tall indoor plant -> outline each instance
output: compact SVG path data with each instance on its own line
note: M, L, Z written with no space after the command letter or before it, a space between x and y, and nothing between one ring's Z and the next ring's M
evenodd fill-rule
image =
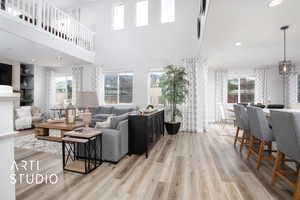
M176 117L181 117L182 115L181 111L179 110L177 106L182 104L185 102L187 94L188 94L188 88L187 88L189 83L186 77L187 73L185 72L185 68L176 66L174 65L170 65L166 67L165 68L165 72L161 78L160 83L160 85L162 93L162 99L165 104L167 107L167 112L168 110L171 115L170 117L170 121L165 122L165 125L167 130L169 134L176 134L179 130L181 123L177 121Z

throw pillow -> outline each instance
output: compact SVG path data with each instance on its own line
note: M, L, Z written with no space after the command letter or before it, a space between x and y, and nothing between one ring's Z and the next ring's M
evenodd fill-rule
M111 120L111 127L112 129L116 129L120 121L122 121L128 119L128 113L125 113L125 114L117 116L112 117Z
M16 109L17 114L18 118L32 117L31 116L31 107L29 106L26 106L22 107L18 109Z
M96 122L96 124L95 128L99 129L104 128L110 128L111 126L111 118L113 117L109 116L111 117L108 117L106 121L102 122Z

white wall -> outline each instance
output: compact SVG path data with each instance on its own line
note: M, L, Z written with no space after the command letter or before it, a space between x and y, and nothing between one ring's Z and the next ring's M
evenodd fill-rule
M125 29L117 31L112 30L112 1L100 1L81 7L81 22L96 32L96 65L103 66L103 71L129 71L134 73L134 92L133 103L140 106L144 106L148 103L147 92L148 85L147 83L148 73L150 69L163 67L169 64L180 64L183 58L197 55L197 48L196 27L196 18L198 14L198 0L181 1L176 0L176 23L160 24L160 0L149 0L149 25L145 27L135 27L135 8L136 0L124 0L125 8Z
M10 183L10 177L9 179L10 174L14 174L14 171L10 169L14 159L14 140L11 136L10 138L4 138L0 139L0 163L1 161L0 170L0 187L1 199L6 200L12 200L16 199L15 190L15 185Z

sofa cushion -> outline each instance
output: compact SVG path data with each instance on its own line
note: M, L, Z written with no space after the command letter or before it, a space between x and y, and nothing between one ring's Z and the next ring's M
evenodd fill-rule
M32 106L31 108L31 112L32 116L34 116L38 115L42 113L41 109L35 106Z
M112 113L116 115L120 115L133 111L133 108L119 108L115 107L112 109Z
M101 106L101 108L100 113L103 114L112 114L112 111L113 107L111 106Z
M42 116L33 116L32 118L32 122L39 122L43 120Z
M101 112L101 107L90 107L89 109L93 116L94 115L102 113Z
M104 121L108 119L106 118L113 116L112 114L95 114L97 115L93 115L92 118L92 119L97 120Z
M111 127L112 129L116 129L120 121L122 121L128 119L128 113L123 114L118 116L113 116L111 119Z
M31 113L31 106L23 106L23 107L16 109L16 111L18 118L28 118L32 116Z
M96 122L96 124L95 128L99 129L104 128L110 128L111 126L111 117L112 116L108 117L106 121L100 122Z

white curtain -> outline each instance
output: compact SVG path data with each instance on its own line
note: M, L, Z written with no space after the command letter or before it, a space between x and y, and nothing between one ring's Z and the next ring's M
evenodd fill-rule
M289 108L294 105L298 103L297 94L298 94L297 81L297 74L292 74L288 76L286 76L283 78L284 86L283 96L284 100L284 105L288 108Z
M96 69L96 80L95 78L96 85L96 89L98 97L99 104L102 105L104 104L104 82L103 67L101 66L97 66Z
M73 67L72 70L72 104L75 105L76 105L76 101L78 93L79 92L83 90L83 67Z
M182 121L182 126L181 130L185 132L193 132L191 133L201 132L205 131L207 127L206 108L206 99L207 69L206 65L202 64L198 58L185 58L184 61L184 66L186 70L187 74L187 78L189 81L188 90L188 94L186 102L182 107L182 111L183 116Z
M46 104L48 111L51 108L55 107L56 101L56 91L55 74L55 70L50 68L47 68L46 75L47 75L46 79L47 78L46 82L47 86L47 100Z
M254 70L255 76L255 102L265 104L267 104L270 99L269 88L269 83L268 78L270 75L270 69L268 68L259 68Z
M221 114L219 108L220 104L226 104L227 102L227 88L228 74L227 70L216 70L215 73L215 121L220 121L221 119Z

